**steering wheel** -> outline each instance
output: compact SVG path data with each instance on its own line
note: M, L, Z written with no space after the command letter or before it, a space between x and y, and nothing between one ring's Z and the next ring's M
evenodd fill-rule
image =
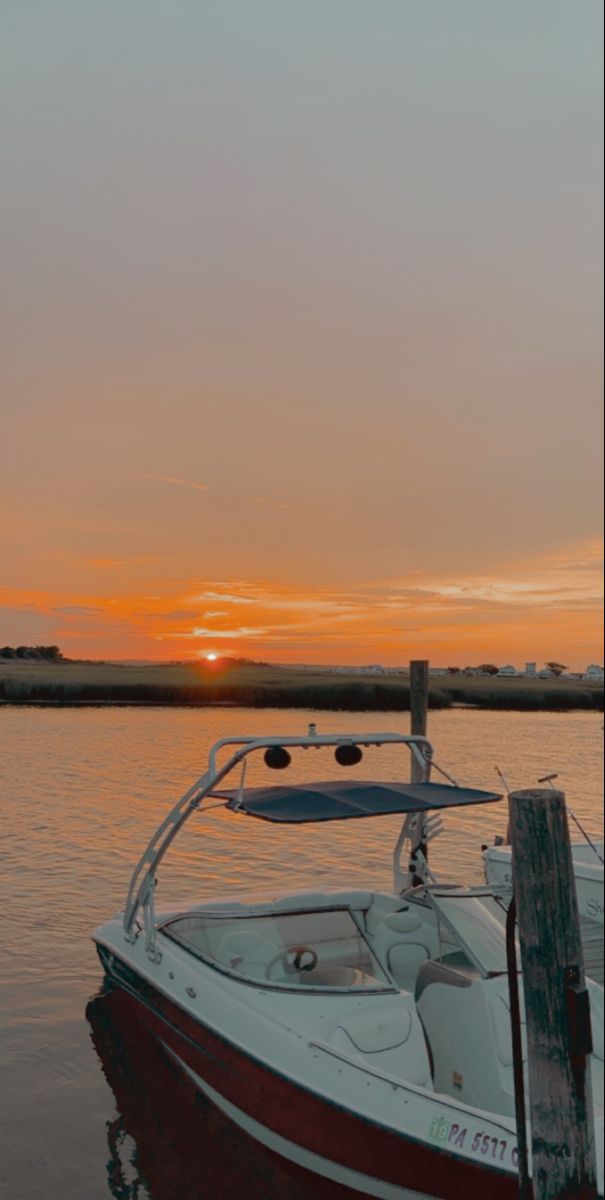
M289 947L275 955L266 966L265 975L268 980L272 979L271 971L277 964L281 965L285 975L294 975L304 971L309 972L314 970L318 961L318 955L311 947L304 945L298 945Z

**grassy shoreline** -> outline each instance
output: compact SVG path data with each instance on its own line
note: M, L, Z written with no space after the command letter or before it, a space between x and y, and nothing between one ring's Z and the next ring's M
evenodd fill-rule
M409 710L409 687L407 676L366 676L330 671L319 667L305 670L252 664L131 664L15 661L0 664L0 705L66 707L99 706L175 706L200 707L215 705L393 712ZM449 708L456 703L492 710L531 711L603 711L603 688L577 680L544 680L442 676L431 681L429 701L431 708Z

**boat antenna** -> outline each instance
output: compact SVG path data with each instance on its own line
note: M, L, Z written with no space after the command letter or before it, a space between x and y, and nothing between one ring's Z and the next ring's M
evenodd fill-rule
M566 806L569 814L597 858L604 867L605 865L604 860L597 847L588 834L572 809ZM538 783L546 783L550 786L552 790L555 790L553 782L558 777L556 773L538 779Z
M506 791L507 795L510 795L510 786L506 778L503 773L500 769L498 765L495 765L495 770L503 785Z

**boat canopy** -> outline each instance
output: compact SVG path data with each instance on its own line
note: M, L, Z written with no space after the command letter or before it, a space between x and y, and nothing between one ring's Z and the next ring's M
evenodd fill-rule
M496 801L502 798L500 794L479 790L427 782L413 783L338 780L302 785L275 786L249 789L245 791L214 792L213 795L227 800L227 807L264 820L281 823L304 823L395 814L407 814Z

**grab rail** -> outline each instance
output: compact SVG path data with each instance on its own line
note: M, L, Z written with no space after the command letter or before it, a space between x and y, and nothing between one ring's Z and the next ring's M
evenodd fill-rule
M132 875L125 904L123 919L124 935L127 941L134 942L139 933L133 929L139 909L152 906L156 871L175 837L190 816L225 777L251 753L274 746L308 748L354 744L367 747L388 744L406 744L422 768L424 778L428 779L432 757L432 745L425 736L390 733L342 734L316 734L314 726L310 726L308 734L299 736L245 737L230 737L219 740L210 750L207 770L181 798L169 813L151 838ZM145 938L146 950L151 960L155 958L155 928L148 912L145 924ZM217 756L224 747L234 745L241 747L221 767L217 767Z

